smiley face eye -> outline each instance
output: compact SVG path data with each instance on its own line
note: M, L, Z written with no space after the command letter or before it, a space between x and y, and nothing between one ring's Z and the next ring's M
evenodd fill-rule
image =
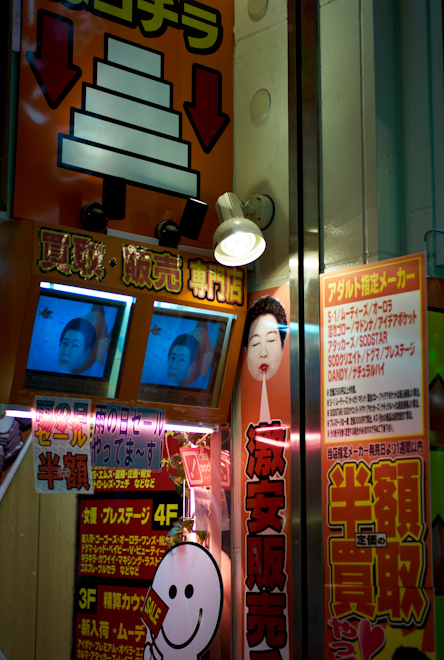
M185 595L188 599L192 597L194 592L194 587L190 584L188 584L185 589Z
M174 585L172 585L169 590L169 596L172 600L173 599L176 597L177 593L177 587Z

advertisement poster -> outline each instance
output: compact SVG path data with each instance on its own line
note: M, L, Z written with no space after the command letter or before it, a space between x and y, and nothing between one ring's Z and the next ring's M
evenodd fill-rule
M188 198L200 199L209 206L200 238L200 246L210 248L213 234L218 224L214 205L219 195L232 188L233 4L228 0L185 1L115 0L25 0L22 4L21 52L14 210L14 217L81 228L80 212L86 204L103 203L110 220L109 227L154 238L156 226L163 220L180 221Z
M211 487L211 447L201 445L196 447L180 448L180 453L182 460L188 485L192 488L207 488ZM221 488L231 490L231 461L229 452L226 450L222 450L221 455Z
M434 602L431 545L430 472L428 433L427 353L425 259L422 253L321 275L321 374L323 509L324 513L325 657L364 660L402 658L408 649L422 659L435 660Z
M35 412L32 423L33 451L36 493L73 493L77 494L94 493L91 469L90 434L90 400L86 399L40 396L36 396L34 404Z
M75 587L73 660L134 660L143 658L149 629L143 619L144 604L158 566L169 549L166 538L174 523L183 513L182 499L177 493L172 480L176 470L164 466L162 461L161 469L157 470L133 467L93 467L95 497L83 496L78 498L77 549ZM163 459L179 451L171 434L166 432L163 447Z
M127 468L147 470L160 470L163 452L164 430L164 421L165 415L163 410L155 410L139 407L114 405L99 402L96 406L92 445L93 465L111 468Z
M290 485L290 404L289 325L289 288L285 286L250 295L244 334L244 351L241 370L241 406L243 449L242 454L242 494L244 501L242 516L242 528L244 535L242 562L244 591L243 596L244 618L243 657L265 660L291 659Z

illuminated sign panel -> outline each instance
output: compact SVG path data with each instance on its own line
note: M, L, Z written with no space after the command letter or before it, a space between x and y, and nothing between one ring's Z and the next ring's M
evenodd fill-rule
M432 590L429 478L425 255L418 254L321 275L321 360L323 505L324 518L325 636L326 652L334 657L391 657L400 645L434 654L434 599Z

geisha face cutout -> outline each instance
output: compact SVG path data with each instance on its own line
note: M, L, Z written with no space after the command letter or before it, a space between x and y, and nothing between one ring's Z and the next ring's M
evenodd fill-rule
M223 600L223 589L220 571L212 555L202 546L192 543L184 543L176 546L163 557L156 571L152 585L145 602L143 619L148 628L144 660L149 660L153 658L165 660L197 660L210 646L217 632L221 619Z

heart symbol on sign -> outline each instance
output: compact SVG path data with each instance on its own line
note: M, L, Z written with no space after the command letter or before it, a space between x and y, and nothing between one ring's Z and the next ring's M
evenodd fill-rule
M358 638L361 652L362 660L370 660L385 646L385 634L384 630L379 624L372 627L370 621L364 619L359 622L358 629Z

